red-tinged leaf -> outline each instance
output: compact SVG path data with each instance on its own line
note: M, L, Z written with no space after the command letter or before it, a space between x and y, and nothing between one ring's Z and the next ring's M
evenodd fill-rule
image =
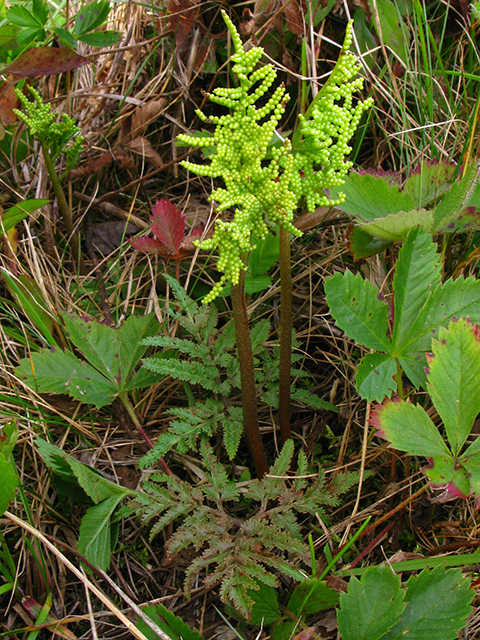
M29 49L23 53L14 61L2 70L2 74L9 73L21 78L25 77L46 76L65 72L73 70L91 62L88 58L81 56L70 50L51 47L39 47Z
M316 627L314 626L312 627L308 627L296 635L294 636L294 640L310 640L316 631Z
M182 239L180 246L180 250L184 252L188 252L192 253L196 250L196 246L193 243L200 240L202 236L204 227L203 224L198 227L192 230L190 234ZM208 235L210 237L213 233L213 229Z
M168 200L163 199L156 202L152 210L150 218L152 222L152 231L156 238L162 242L167 250L173 255L177 254L185 231L185 219L180 209Z
M18 99L13 86L8 80L0 86L0 118L3 125L7 126L15 122L17 117L13 110L18 104Z
M146 237L138 237L140 238L130 239L131 245L137 250L141 252L152 254L159 254L164 247L162 243L152 238Z

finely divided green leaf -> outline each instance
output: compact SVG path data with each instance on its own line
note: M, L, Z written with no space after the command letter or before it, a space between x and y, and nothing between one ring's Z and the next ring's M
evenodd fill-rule
M355 277L349 270L343 274L337 273L333 276L326 279L325 284L326 299L338 327L344 331L346 335L360 344L370 348L382 351L390 350L391 344L387 334L388 328L387 305L379 299L378 289L367 281L358 273Z
M418 228L410 231L399 253L393 283L394 295L394 327L392 341L394 350L401 350L402 344L415 322L421 309L424 305L427 297L441 282L440 261L436 245L432 240L431 235Z
M417 576L412 576L406 583L407 591L406 598L408 605L399 621L385 637L385 640L403 640L409 637L416 640L454 640L459 632L463 627L466 619L472 610L470 604L476 593L470 589L470 582L469 578L464 578L460 569L452 569L447 571L442 564L430 572L428 568L424 570Z
M401 587L400 577L395 575L389 566L383 565L367 569L360 581L353 576L350 581L347 592L340 595L340 607L338 611L338 629L343 640L380 640L398 620L405 608L405 594Z
M427 388L434 404L443 422L452 451L455 456L459 454L473 425L474 420L480 412L480 337L470 323L464 320L460 320L456 322L451 322L448 329L441 328L439 334L439 340L432 343L433 357L429 359L429 371Z
M371 422L379 432L378 435L388 440L394 448L415 455L428 457L433 456L450 456L450 453L438 430L422 407L400 400L394 402L388 400L382 405L378 406L372 414Z

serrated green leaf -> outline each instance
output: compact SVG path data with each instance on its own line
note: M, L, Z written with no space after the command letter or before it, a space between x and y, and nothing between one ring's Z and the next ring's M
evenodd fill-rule
M419 163L410 173L405 183L403 190L408 193L413 197L415 204L415 208L419 209L434 201L450 189L454 177L457 170L457 165L452 162L438 161L440 162L426 160Z
M23 28L33 28L38 29L39 26L43 26L42 24L33 13L23 6L19 5L15 5L7 10L7 18L10 23L19 26Z
M434 217L433 231L437 232L442 228L454 227L457 219L459 215L469 198L476 185L479 168L474 164L470 164L463 173L460 180L452 184L450 189L443 198L435 210Z
M203 636L196 630L189 627L181 618L177 616L171 611L167 609L160 603L154 605L150 605L143 608L143 612L166 634L173 640L203 640ZM137 624L137 628L150 640L160 640L158 635L148 625L144 620L138 617Z
M86 362L80 362L71 352L65 352L58 348L51 349L32 354L30 359L23 359L15 370L18 378L22 380L29 386L40 393L68 394L75 399L89 404L93 404L99 408L111 403L117 394L117 389L113 383Z
M359 225L359 230L383 241L389 244L400 241L407 235L410 230L419 226L429 232L433 223L433 213L424 209L417 210L413 209L408 211L399 211L395 214L391 214L382 218L378 218L368 223Z
M396 362L389 354L379 353L374 353L365 355L357 366L357 370L355 376L357 390L361 397L369 401L375 401L380 402L397 389L397 384L394 377L397 372Z
M407 637L417 640L454 640L459 632L463 627L466 619L471 611L470 604L475 594L470 588L470 579L463 577L461 569L452 569L447 571L444 566L440 565L430 572L428 568L416 576L410 577L406 584L407 590L406 598L408 605L399 621L385 637L385 640L403 640Z
M432 294L428 297L411 330L409 336L405 338L402 347L405 354L415 351L429 351L431 344L431 340L438 337L438 331L441 326L447 326L453 317L469 318L474 323L480 323L480 281L472 277L466 278L460 277L455 280L450 278L442 285L438 286Z
M474 328L470 323L464 320L460 320L456 322L451 322L448 328L440 328L438 341L434 340L432 344L433 356L429 358L429 369L427 389L438 412L442 419L454 457L459 454L472 428L474 420L480 412L480 395L478 391L480 387L480 336L478 336L478 327Z
M388 326L388 315L387 305L379 299L379 293L376 287L362 278L360 274L354 276L349 270L343 274L337 273L333 276L326 278L325 283L326 300L338 327L344 331L347 336L353 339L358 343L372 349L383 351L389 350L391 346L390 340L387 336Z
M345 193L346 197L345 201L339 205L342 210L367 222L390 215L395 214L399 211L409 211L415 207L412 195L400 191L398 185L389 183L382 177L372 175L368 173L358 173L353 171L345 178L345 182L337 190ZM335 194L336 192L333 188L330 193Z
M110 2L107 0L96 0L84 5L80 11L76 15L74 30L77 38L81 35L85 34L99 27L107 20L110 10Z
M115 510L125 497L125 494L114 495L93 506L88 509L82 519L79 532L78 545L78 550L92 564L97 566L106 571L110 567L111 554L113 550L112 545L112 526L111 519Z
M466 498L470 493L470 482L468 474L465 468L452 457L438 456L431 458L428 466L422 468L422 470L427 476L432 486L436 489L446 489L452 496Z
M70 47L75 48L77 45L77 41L71 33L67 30L63 28L59 27L55 27L54 31L58 38L65 41Z
M258 586L258 590L249 590L248 595L254 602L250 612L251 616L250 620L252 624L258 625L262 624L266 626L271 624L277 620L280 616L278 601L276 591L274 587L264 584L262 581Z
M83 34L77 37L80 41L91 46L98 47L105 47L113 45L117 43L121 39L122 35L121 33L114 31L108 30L106 31L101 31L93 33Z
M111 497L119 497L122 499L129 495L135 495L137 493L114 483L108 480L101 474L91 467L80 462L54 445L40 438L35 438L35 444L46 465L55 473L69 481L75 479L95 504L97 504ZM70 469L71 475L69 475L68 468Z
M387 400L381 405L376 406L371 417L371 422L378 431L378 436L386 439L396 449L415 455L427 457L434 456L451 456L449 451L442 437L423 407L396 398L396 401Z
M472 451L470 454L470 448L460 457L459 462L466 470L468 474L468 478L470 485L470 493L474 495L478 503L480 499L480 455L478 451L478 445L480 438L477 438L474 444L477 443L475 447L476 451L476 454L473 453L474 446L471 447Z
M316 613L323 610L332 608L339 602L339 594L327 585L325 581L314 578L310 578L299 583L294 589L287 605L287 609L298 617Z
M389 240L381 239L373 236L358 225L350 225L347 230L347 234L346 236L348 248L353 256L354 260L358 260L372 256L383 251L391 244Z
M337 617L339 633L344 640L379 640L384 637L401 616L406 606L404 600L405 594L401 587L400 577L395 575L389 566L383 565L367 569L360 581L353 576L350 581L346 592L340 595L340 606Z
M132 315L127 318L119 329L114 330L118 333L120 345L120 368L123 380L126 381L130 376L146 351L146 347L143 343L143 339L157 334L160 326L156 318L154 313L142 316Z
M433 241L430 234L418 228L409 232L399 253L393 283L395 320L392 341L392 349L400 351L404 340L411 330L427 298L437 287L441 281L441 265L436 245Z

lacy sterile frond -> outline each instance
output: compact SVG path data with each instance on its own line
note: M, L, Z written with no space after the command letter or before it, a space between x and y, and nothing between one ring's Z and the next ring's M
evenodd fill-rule
M152 524L151 539L166 526L176 520L178 527L166 544L167 557L171 558L180 552L191 547L196 550L196 557L186 572L185 589L188 596L198 573L205 571L205 583L210 586L219 584L222 600L232 604L247 618L253 602L249 592L258 590L260 583L275 586L279 583L273 572L278 572L299 581L306 577L301 567L309 564L310 557L308 545L303 541L297 517L297 513L320 514L323 521L328 520L323 507L338 505L340 492L352 484L346 480L335 485L326 484L324 474L320 473L315 479L302 477L308 475L305 455L300 452L296 477L291 472L294 449L291 439L285 445L270 474L261 480L240 484L231 479L209 445L202 441L201 450L203 465L200 482L196 485L162 474L154 474L144 483L144 491L131 504L143 522Z
M233 71L237 74L239 86L232 88L216 88L212 94L207 94L210 101L230 109L231 113L220 116L207 117L203 112L197 110L198 117L217 126L213 136L190 136L182 134L177 139L186 145L215 147L210 164L200 165L185 161L180 164L199 175L223 178L225 187L214 189L210 199L219 203L218 211L234 208L234 219L229 222L217 220L213 237L198 244L203 250L219 249L218 268L224 275L204 300L206 304L216 297L227 282L238 284L240 271L245 269L244 256L253 249L252 232L259 238L264 238L272 225L277 222L294 235L302 235L292 224L293 214L298 200L289 187L293 165L289 140L280 148L268 148L289 98L283 84L276 88L267 102L261 108L254 105L269 90L276 78L276 71L271 64L255 69L264 49L256 46L245 52L239 35L226 13L221 11L231 35L235 50Z
M144 366L154 372L196 386L196 401L187 406L173 408L168 411L172 418L167 431L159 435L154 446L140 461L141 469L151 466L173 449L182 454L198 449L199 438L210 438L223 433L223 443L230 460L235 458L243 432L243 413L237 399L229 397L237 395L241 385L238 360L235 350L235 335L233 321L218 329L218 310L215 305L203 306L194 302L174 278L165 276L174 290L176 303L169 307L169 315L176 320L191 337L175 338L167 336L149 337L142 341L143 345L159 347L164 350L143 361ZM266 404L278 407L278 385L279 369L278 346L268 351L266 344L271 332L269 320L261 319L251 326L251 340L258 394ZM297 404L337 412L336 407L307 389L292 385L292 398ZM307 373L295 368L293 374L294 379L308 377ZM278 471L274 475L284 476L290 466L288 462L283 470ZM296 361L303 357L299 354L294 354L291 360ZM293 335L293 346L298 348L299 344Z
M323 190L343 184L343 180L353 163L344 158L352 151L348 144L358 126L363 113L373 105L373 97L353 104L353 95L363 88L363 78L359 77L360 66L354 54L350 51L353 35L353 21L349 21L344 42L338 61L327 82L322 88L304 115L299 114L298 144L294 138L292 181L290 187L298 197L305 196L308 211L314 211L316 206L334 206L345 200L342 193L335 199L329 199Z

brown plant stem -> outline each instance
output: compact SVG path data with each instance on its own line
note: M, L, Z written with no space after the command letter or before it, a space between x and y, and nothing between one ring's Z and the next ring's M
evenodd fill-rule
M81 275L86 275L86 270L78 236L74 229L71 211L66 199L65 194L61 186L59 178L56 172L54 164L47 146L42 141L42 150L48 174L51 181L61 215L68 235L70 239L76 262Z
M233 316L235 327L236 339L241 378L243 421L247 441L253 460L257 476L261 479L268 471L268 464L259 429L257 413L253 355L250 337L246 307L244 285L246 272L242 271L239 277L239 283L231 286L231 293Z
M291 366L292 334L292 286L291 263L290 236L288 231L280 227L280 244L279 255L281 284L280 303L280 351L279 374L279 418L281 443L284 444L291 437L290 418Z

